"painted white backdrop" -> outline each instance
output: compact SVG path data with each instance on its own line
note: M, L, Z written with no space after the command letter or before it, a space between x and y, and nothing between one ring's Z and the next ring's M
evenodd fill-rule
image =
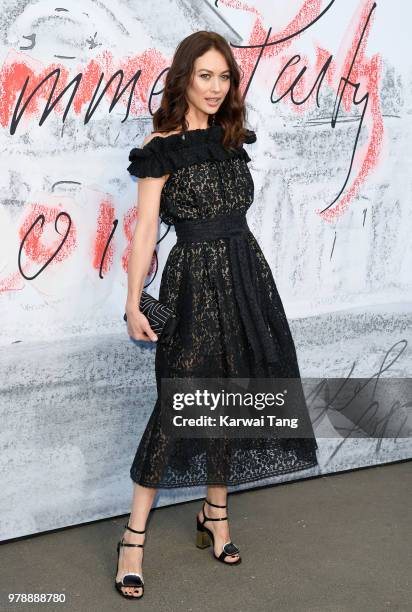
M244 75L242 85L248 108L248 125L257 132L257 143L248 146L256 198L247 219L272 269L295 339L302 377L370 377L388 362L387 377L407 377L411 374L412 218L409 207L411 193L412 77L410 53L406 53L407 28L412 16L410 5L400 0L370 0L186 1L155 3L148 1L70 2L69 8L57 8L51 1L1 2L0 135L0 294L1 454L0 540L124 513L129 509L132 482L128 472L141 434L155 403L154 346L129 340L122 318L126 294L128 247L137 218L136 183L127 172L129 149L142 144L160 97L163 77L178 42L194 30L217 30L231 43ZM376 440L363 436L342 441L330 419L315 424L319 445L319 468L240 487L247 488L412 457L410 438ZM148 280L148 290L157 296L162 269L176 234L160 223L158 248ZM160 490L156 505L202 497L204 488Z

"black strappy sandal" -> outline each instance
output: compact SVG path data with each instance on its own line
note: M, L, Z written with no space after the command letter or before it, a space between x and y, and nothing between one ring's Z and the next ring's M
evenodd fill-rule
M143 577L139 574L131 572L124 575L121 581L117 582L115 578L115 587L123 597L130 599L139 599L143 597L144 591L144 584ZM139 547L144 548L144 544L136 544L123 542L123 538L117 545L117 551L118 555L116 575L118 571L120 547ZM141 588L142 590L141 594L137 596L127 594L123 592L121 587L137 588ZM125 526L125 528L134 533L140 534L144 534L146 530L138 531L133 529L129 527L128 522Z
M214 507L221 508L227 508L227 505L223 506L210 503L206 497L202 507L203 517L202 523L197 516L196 518L197 522L197 531L196 546L201 549L203 549L213 544L213 555L217 560L222 562L226 565L237 565L242 561L240 556L238 560L231 562L226 562L225 558L229 556L236 556L241 550L231 541L224 544L222 552L218 557L214 551L214 535L211 530L204 526L205 521L215 521L228 520L228 516L221 518L210 518L205 515L205 502Z

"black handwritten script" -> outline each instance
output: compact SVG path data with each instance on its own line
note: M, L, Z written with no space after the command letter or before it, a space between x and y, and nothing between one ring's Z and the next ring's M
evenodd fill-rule
M40 89L50 80L54 77L54 81L45 107L39 121L39 126L43 125L49 115L65 94L74 85L73 90L63 114L63 123L64 123L81 82L83 76L81 72L73 78L56 97L51 103L60 78L61 68L56 68L44 77L27 97L20 111L20 107L30 79L26 78L15 106L10 125L10 135L15 133L19 123L22 118L27 107ZM117 77L120 77L120 81L117 85L114 97L109 108L109 113L113 110L127 89L132 85L126 110L126 115L122 122L126 121L129 113L134 91L141 74L140 68L128 82L120 92L119 91L124 75L122 70L116 71L109 79L103 89L95 104L95 100L104 76L104 72L100 76L99 81L96 87L85 114L84 122L85 126L90 120L97 109L108 88Z
M351 74L353 70L372 15L378 3L374 2L361 28L359 39L354 47L353 57L349 64L348 73L341 76L330 123L333 129L336 125L343 97L347 87L353 88L352 104L362 108L346 176L342 185L335 197L321 212L328 210L340 197L349 181L361 131L368 106L369 98L368 91L358 98L360 83L351 81ZM16 103L10 123L10 133L14 134L27 107L37 92L48 85L48 80L54 80L44 109L39 120L39 127L43 124L56 105L60 102L67 91L72 90L63 115L64 123L83 78L82 72L76 75L53 100L62 71L57 67L44 77L28 95L24 103L22 102L29 84L29 76L25 80ZM109 109L109 113L113 110L124 95L128 95L125 115L121 122L125 122L128 118L135 89L142 73L140 68L132 76L123 87L124 74L123 70L117 70L108 80L100 92L100 88L105 75L102 72L92 95L84 116L84 124L88 123L99 106L108 89L117 81L115 91ZM302 105L316 89L316 103L318 107L321 87L334 56L329 56L321 68L315 81L305 97L298 101L295 92L308 67L303 66L296 78L279 97L274 98L274 90L287 69L301 60L300 55L293 55L280 71L270 94L271 103L279 103L288 94L293 104ZM259 52L244 89L244 96L246 96L266 49L281 44L302 34L307 31L330 11L337 0L331 0L323 10L313 19L292 33L274 40L270 40L272 28L268 29L265 40L261 43L245 45L230 43L233 48L259 50ZM152 100L164 93L162 87L156 87L168 68L165 68L156 78L148 99L148 110L152 113Z
M347 74L341 76L331 119L331 127L335 128L346 87L351 86L354 91L352 99L353 104L361 107L361 113L346 177L342 186L335 197L321 212L328 210L339 198L343 192L349 180L351 173L361 131L368 106L369 96L368 92L358 99L357 95L360 87L360 82L351 82L350 77L352 72L372 15L378 5L374 2L364 23L351 60ZM277 103L289 94L293 104L300 105L307 101L316 87L316 103L319 108L319 95L323 81L331 64L333 56L329 56L324 63L312 87L304 98L297 100L294 93L307 69L304 65L291 84L277 99L273 97L274 92L277 85L284 73L290 65L297 64L302 58L298 55L294 55L287 62L276 79L272 89L270 98L272 103ZM260 49L257 59L244 92L246 95L264 53L265 49L280 44L297 36L310 28L330 10L336 0L332 0L316 18L295 32L270 42L272 27L268 29L266 39L262 44L244 45L231 44L234 48L251 49Z
M302 379L302 383L308 383L309 389L305 393L308 407L316 413L314 424L318 423L327 418L341 440L328 459L327 463L333 458L348 439L356 437L377 438L376 452L380 451L383 439L389 439L412 438L412 378L400 378L387 376L391 367L396 363L408 345L408 341L404 339L395 343L386 353L378 370L368 378L350 378L356 365L353 363L347 378Z
M54 259L62 248L69 235L72 223L70 215L66 212L60 211L56 217L54 226L57 233L60 235L58 228L58 220L62 217L66 217L68 221L66 230L61 242L55 251L37 272L33 276L28 276L24 271L21 262L22 252L26 242L30 237L35 228L40 221L40 227L43 228L45 221L45 215L42 214L38 215L24 236L21 242L18 253L18 267L21 274L26 280L32 280L38 276Z
M101 259L99 269L99 278L103 279L103 275L102 272L104 264L104 262L108 248L116 230L118 223L118 219L114 219L112 229L108 238L105 245Z
M60 211L57 215L54 221L54 228L57 234L62 236L61 242L47 260L36 273L30 276L25 271L22 262L24 250L30 251L32 260L34 252L39 252L38 242L42 231L46 222L46 218L44 214L38 214L25 233L19 246L17 261L18 268L21 275L27 280L32 280L37 277L53 262L67 240L70 234L72 226L72 218L66 211ZM114 219L112 223L112 228L106 240L100 259L99 268L99 278L103 279L103 269L105 260L109 246L112 241L119 223L119 219ZM145 289L153 283L156 277L158 269L158 263L157 250L154 251L155 263L155 270L151 280L142 288ZM63 235L58 228L60 218L66 218L67 222L67 226ZM155 248L166 237L170 230L171 226L166 224L166 230L159 238L156 243Z

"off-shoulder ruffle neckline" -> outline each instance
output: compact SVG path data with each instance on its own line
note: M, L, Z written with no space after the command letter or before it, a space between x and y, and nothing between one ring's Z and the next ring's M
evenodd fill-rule
M185 166L210 160L218 161L236 156L242 156L248 163L250 159L243 145L235 149L227 149L222 145L223 129L221 125L213 125L206 128L201 128L164 136L155 136L146 144L142 147L133 148L130 152L129 157L130 164L128 168L129 173L140 178L149 177L159 177L173 172ZM256 133L249 129L244 142L248 144L256 141Z
M142 148L149 146L154 141L160 140L166 142L172 146L176 143L180 143L180 141L187 141L192 143L196 141L200 138L210 140L218 139L222 134L222 128L218 125L211 125L206 128L202 128L190 130L184 132L172 134L165 136L156 136Z
M147 147L152 143L159 140L165 142L167 141L167 146L171 146L182 141L186 144L193 144L202 140L209 141L215 141L221 143L223 136L223 128L219 125L212 125L205 128L201 128L189 130L179 133L172 134L165 136L156 136L149 141L143 148ZM256 134L252 130L248 130L245 141L248 144L256 141Z

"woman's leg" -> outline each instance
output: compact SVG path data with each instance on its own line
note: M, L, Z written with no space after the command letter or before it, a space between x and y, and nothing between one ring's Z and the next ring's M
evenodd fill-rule
M223 521L206 521L205 526L214 534L215 545L214 549L216 555L220 555L223 549L223 545L231 540L229 529L229 520ZM227 505L227 487L223 485L209 485L207 491L207 498L211 503L223 506L223 505ZM204 506L206 515L211 518L220 518L228 516L228 508L216 508L205 502ZM239 555L229 557L226 557L225 562L229 563L238 561ZM198 514L199 519L203 522L203 509Z
M140 531L145 529L147 518L153 503L157 489L134 484L133 489L133 493L132 506L128 523L131 528ZM124 547L120 546L119 569L115 581L119 581L123 576L129 572L139 573L142 576L142 570L143 548L137 547ZM136 534L126 529L123 536L124 542L134 544L144 544L146 534ZM142 589L138 587L122 587L123 592L130 595L139 596Z

